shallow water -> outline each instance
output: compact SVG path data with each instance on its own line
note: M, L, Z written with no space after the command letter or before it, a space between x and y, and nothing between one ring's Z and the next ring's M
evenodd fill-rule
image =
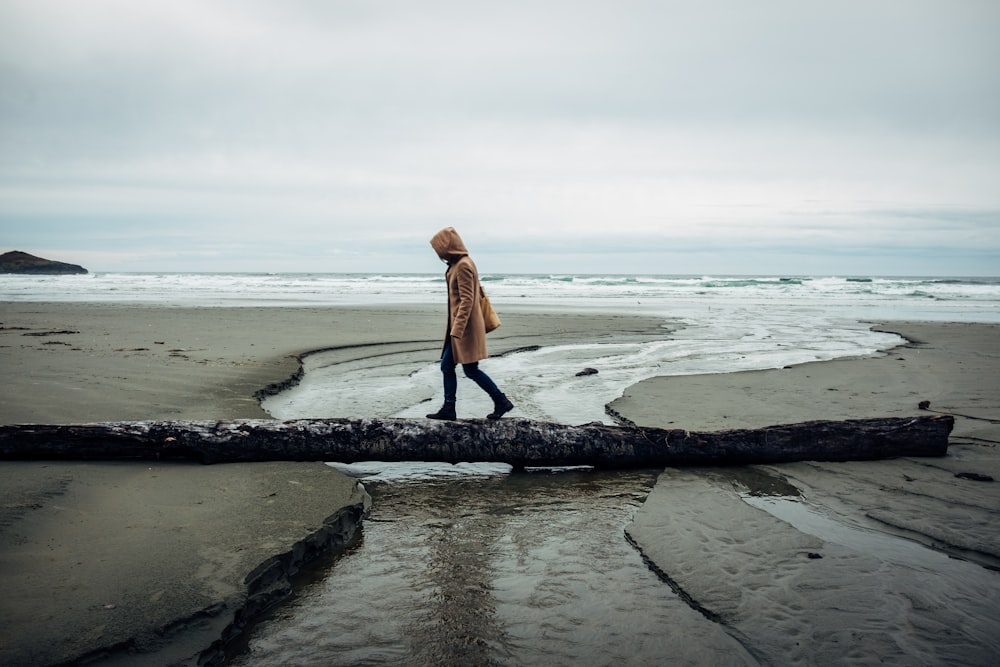
M480 366L500 383L517 407L510 415L571 425L599 421L613 423L604 409L631 385L650 377L778 368L800 363L877 354L904 342L899 335L873 331L866 324L815 315L797 321L785 311L766 317L758 313L737 310L714 313L708 321L679 323L648 339L549 345L486 360ZM264 400L261 407L277 419L318 418L339 415L416 418L433 411L441 395L441 374L435 361L437 349L420 352L389 344L356 350L331 350L307 356L304 376L298 385ZM481 417L493 410L491 400L459 372L459 418ZM576 373L586 367L597 369L598 374L577 377Z
M481 665L658 664L668 657L673 664L703 664L707 656L739 654L740 647L677 597L649 568L624 536L624 528L655 482L658 471L603 472L587 470L508 473L497 466L474 469L463 467L456 476L421 475L415 480L365 482L374 500L373 515L362 528L362 539L333 563L324 575L252 631L245 650L230 665Z

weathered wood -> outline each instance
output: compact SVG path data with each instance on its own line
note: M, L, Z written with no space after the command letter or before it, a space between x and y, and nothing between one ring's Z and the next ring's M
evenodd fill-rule
M355 462L361 460L471 462L482 461L505 462L518 467L588 465L607 468L774 463L807 460L841 461L916 456L944 456L954 419L947 415L838 421L816 421L762 428L701 433L640 427L627 428L595 424L568 426L529 420L507 419L496 421L477 420L453 422L405 419L341 419L278 421L271 420L155 422L115 422L63 425L0 425L0 459L53 459L76 460L117 459L191 459L207 463L277 460Z

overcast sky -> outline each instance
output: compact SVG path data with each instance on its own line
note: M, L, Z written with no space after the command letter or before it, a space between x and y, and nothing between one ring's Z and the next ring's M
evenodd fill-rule
M94 271L439 271L428 240L441 226L456 226L483 272L529 272L982 275L1000 275L1000 3L996 0L724 0L328 1L178 0L0 0L0 251L16 249L83 265Z

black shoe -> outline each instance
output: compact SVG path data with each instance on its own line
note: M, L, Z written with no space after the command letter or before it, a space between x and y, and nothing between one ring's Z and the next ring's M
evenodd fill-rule
M501 394L496 398L494 400L494 411L487 416L488 419L494 420L498 420L505 414L514 408L514 405L505 395Z
M457 419L455 407L455 404L446 402L437 412L425 415L427 418L431 419L455 421Z

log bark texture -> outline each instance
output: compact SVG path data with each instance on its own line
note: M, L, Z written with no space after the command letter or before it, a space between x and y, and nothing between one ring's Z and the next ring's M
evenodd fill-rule
M905 456L944 456L954 421L951 416L922 416L910 418L884 418L838 421L816 421L755 429L703 432L594 424L571 426L519 419L459 421L455 422L405 419L361 419L147 422L116 422L58 425L0 425L0 458L8 460L43 459L86 460L143 459L155 460L190 459L206 463L265 461L383 461L506 462L516 467L587 465L605 468L736 465L814 460L830 461L867 460Z

